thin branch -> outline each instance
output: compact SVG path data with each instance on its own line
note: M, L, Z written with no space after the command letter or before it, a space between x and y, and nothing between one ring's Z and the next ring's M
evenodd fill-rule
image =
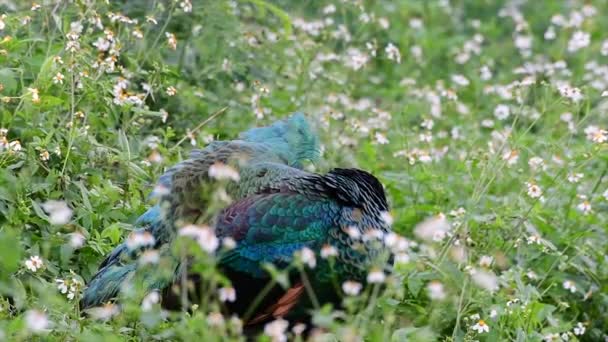
M195 133L196 132L204 126L220 115L227 111L228 107L224 107L214 113L198 125L191 131L191 133ZM170 150L174 150L175 149L185 141L188 137L184 136L181 140L176 143Z

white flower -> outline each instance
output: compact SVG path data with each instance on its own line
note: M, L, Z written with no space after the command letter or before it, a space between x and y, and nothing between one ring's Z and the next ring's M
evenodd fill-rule
M86 239L84 235L79 232L75 232L70 234L69 233L70 238L69 243L72 248L77 249L82 247L83 246Z
M378 240L382 241L384 237L384 233L382 230L378 229L367 229L363 235L362 240L365 242L376 240Z
M82 284L77 278L73 277L70 279L56 279L57 287L60 292L66 296L69 300L73 300L78 292L82 286Z
M417 225L414 230L414 234L420 238L427 241L440 241L444 239L450 229L450 225L446 219L444 215L436 215L436 216L429 218L422 222Z
M607 200L608 200L608 189L606 189L603 194L604 199Z
M596 143L603 143L607 141L608 141L608 131L593 125L590 125L585 128L584 132L586 135L588 140L589 140Z
M147 250L146 250L142 253L141 254L139 258L139 263L143 265L156 264L158 263L160 259L160 255L158 251L153 249L149 249Z
M146 295L142 301L141 307L143 311L150 311L153 307L156 304L160 302L160 295L158 291L153 291Z
M526 181L527 190L527 194L532 198L540 198L542 195L542 189L537 185L533 183L527 182Z
M470 82L465 76L458 74L451 76L451 79L456 85L465 87L469 85L470 83Z
M238 171L232 167L223 163L217 162L210 166L208 172L210 178L221 180L231 180L236 182L240 181L240 176Z
M564 82L557 84L557 88L560 94L560 95L573 101L574 102L578 102L584 98L584 97L580 89L576 87L573 87L568 84Z
M542 158L538 157L532 157L528 162L528 164L532 170L537 171L535 170L543 169L544 167L544 161Z
M431 119L424 119L420 126L428 130L432 130L432 129L434 126L434 121Z
M142 247L146 248L147 247L153 247L155 243L155 238L150 232L146 231L135 231L128 236L126 240L126 245L129 250L133 250L138 249Z
M493 319L497 317L498 315L498 314L497 310L493 309L492 309L489 315L489 317Z
M577 183L583 178L584 174L582 173L569 173L567 177L567 180L571 183Z
M491 271L479 270L475 270L474 274L471 275L474 283L480 287L488 291L493 292L498 289L498 279L496 275Z
M55 76L53 78L53 83L56 84L63 84L64 78L65 78L64 75L59 72L57 72Z
M508 118L510 114L510 109L507 105L501 104L500 104L495 108L494 112L494 116L499 120L504 120Z
M486 81L492 78L492 72L488 66L486 65L485 65L481 67L480 72L480 78L485 81Z
M166 91L165 91L168 96L175 96L177 93L177 89L174 87L172 86L170 86L166 88Z
M56 225L61 225L65 224L69 222L72 215L72 211L67 205L65 201L50 200L42 204L42 208L49 214L49 223Z
M423 28L424 23L423 22L420 18L411 18L409 22L409 26L412 28L417 30Z
M393 232L390 232L384 235L384 241L385 245L389 248L395 253L401 252L405 252L409 248L410 242L405 238Z
M451 210L449 213L450 216L454 217L459 218L463 217L466 213L466 211L463 207L459 207L459 208L455 210Z
M218 290L219 298L221 302L234 302L236 299L236 292L234 288L232 287L223 287Z
M222 240L222 244L225 249L230 250L235 248L237 244L235 240L231 237L224 237Z
M316 259L315 254L311 249L307 247L303 247L298 253L300 260L306 265L311 268L311 269L316 267Z
M582 335L585 333L586 329L582 322L578 322L576 327L573 330L574 334L578 336Z
M336 12L336 6L334 4L330 4L326 6L322 9L323 14L327 15L332 14Z
M273 342L283 342L287 341L286 331L289 325L288 321L279 318L279 319L266 324L264 328L264 334L270 337Z
M325 244L321 249L321 250L320 254L323 259L328 259L326 258L334 257L338 255L338 251L334 246L327 244Z
M446 298L446 294L442 283L438 281L432 281L428 283L426 288L429 298L433 300L442 300Z
M507 150L503 155L503 160L505 160L507 165L508 166L512 166L516 164L519 158L519 152L516 150Z
M430 143L432 141L433 137L434 136L430 133L426 133L424 132L419 135L419 138L421 142L425 142Z
M179 230L179 236L185 236L190 237L196 240L202 249L208 253L213 253L219 246L219 240L212 229L210 227L206 226L187 225Z
M342 289L346 295L355 296L359 294L362 289L362 284L358 282L348 280L350 281L345 281L342 285Z
M383 271L377 269L373 269L368 273L367 280L370 283L383 283L386 277Z
M514 43L515 47L519 50L530 50L532 46L533 41L533 37L528 35L517 35L516 37L515 35Z
M492 256L482 255L479 261L479 265L486 268L490 267L493 261L493 257Z
M40 333L46 331L50 327L51 323L47 316L44 312L37 310L30 310L25 313L25 320L26 326L28 330L34 333Z
M302 323L297 323L297 324L293 326L292 331L295 335L301 335L306 329L306 324Z
M172 50L176 50L177 46L177 40L174 34L169 32L165 32L165 35L167 39L167 43Z
M577 290L576 286L573 282L569 280L565 280L562 285L563 285L563 288L570 291L571 293L575 293Z
M592 208L591 204L588 200L584 200L584 201L580 203L577 205L577 209L583 213L583 215L587 215L591 213L592 212Z
M411 259L410 256L406 253L398 253L394 255L394 263L397 264L405 264L409 263Z
M541 237L537 234L533 234L527 237L527 244L529 245L534 244L538 244L540 245L542 241L541 242Z
M489 326L483 320L479 320L476 324L471 327L472 329L478 333L482 333L489 332Z
M65 280L61 279L56 279L57 285L58 290L63 294L66 294L68 291L68 286Z
M547 30L545 31L544 36L545 40L552 40L556 38L556 34L555 29L553 26L549 26Z
M18 152L22 150L22 145L21 147L20 141L16 140L11 142L8 145L9 151L16 152Z
M350 226L345 228L346 233L348 234L350 238L356 240L360 238L361 238L361 233L357 227L353 226Z
M389 141L384 134L380 133L381 132L376 132L374 137L376 142L381 145L384 145L389 143Z
M135 38L140 39L142 39L144 36L142 31L136 28L134 30L133 28L132 34Z
M94 46L99 50L97 51L107 51L110 49L111 43L111 42L104 37L98 37L97 41L92 44Z
M389 20L387 18L383 17L382 17L378 19L378 24L379 24L381 28L385 29L385 30L389 28L390 24Z
M369 56L363 52L355 48L349 48L346 52L344 63L346 66L356 71L362 68L366 64L367 64L369 60Z
M119 313L120 309L118 305L111 303L109 303L102 306L95 307L86 309L87 314L92 318L97 320L106 321Z
M26 259L25 264L26 268L33 272L36 272L44 266L43 260L37 255L33 256L31 256L27 261Z
M575 52L580 49L586 47L590 44L590 37L591 37L589 33L582 31L578 30L580 31L575 31L572 36L568 43L568 51L571 52Z
M385 49L388 59L392 60L398 63L401 63L401 55L399 50L396 46L391 43L389 43L386 47Z
M190 0L183 0L185 1L181 1L179 5L185 13L189 13L192 12L192 4Z
M212 326L216 327L224 325L225 321L223 316L221 313L217 312L212 312L208 314L207 319L207 325Z

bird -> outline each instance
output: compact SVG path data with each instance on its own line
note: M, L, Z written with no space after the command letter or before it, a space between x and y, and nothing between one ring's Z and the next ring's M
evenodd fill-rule
M139 266L137 260L142 251L142 247L157 249L166 252L175 235L175 221L183 221L208 207L207 199L193 190L210 181L209 172L213 166L230 165L241 173L241 180L238 187L229 185L227 193L237 200L272 182L284 172L298 173L307 160L313 163L319 160L319 138L303 113L297 112L286 118L264 127L253 128L242 133L234 140L214 141L201 150L193 150L188 158L172 167L159 177L155 187L149 197L158 200L158 204L151 207L136 220L135 225L138 229L129 235L130 238L113 249L100 264L97 273L89 280L80 302L80 307L85 309L101 305L117 297L121 289L134 275ZM263 162L263 170L275 170L261 177L253 177L259 175L258 165ZM165 208L174 205L172 211ZM142 239L144 246L133 246L139 245ZM160 286L151 283L149 287Z
M160 196L160 203L144 213L138 222L147 226L143 230L154 238L154 248L170 255L170 243L180 236L180 228L197 221L208 205L196 189L207 181L209 168L217 162L230 163L229 158L217 156L227 154L236 158L239 175L238 182L230 182L227 192L235 199L212 216L211 221L214 236L221 240L229 238L235 242L232 249L218 251L215 256L219 270L231 282L236 294L236 301L225 303L228 310L242 318L247 326L254 327L279 318L297 321L310 320L310 310L327 301L338 305L342 295L340 284L346 281L355 281L365 285L369 270L382 268L391 260L390 252L383 243L383 237L391 233L390 210L383 185L376 177L365 171L352 168L334 168L325 173L303 171L302 162L306 159L314 161L318 159L318 138L307 131L307 125L300 124L291 138L285 139L275 125L283 127L291 118L264 128L258 128L242 133L238 148L230 147L230 153L222 151L236 142L218 142L192 154L191 158L168 170L158 182L166 188ZM102 304L116 297L122 285L131 280L138 267L138 262L124 257L130 254L127 241L118 247L102 262L99 272L93 277L85 291L82 302L84 308ZM186 309L184 298L202 298L201 286L183 287L181 280L187 277L196 283L202 280L175 258L168 258L171 270L167 276L160 276L156 272L146 273L143 278L146 289L162 291L162 306L172 309ZM273 280L268 264L288 273L288 281L279 284ZM252 152L250 144L276 143L277 147ZM333 256L326 258L321 256L321 250L331 250ZM292 267L298 260L304 261L305 267ZM302 123L301 117L296 115L295 120ZM242 163L244 153L248 162Z

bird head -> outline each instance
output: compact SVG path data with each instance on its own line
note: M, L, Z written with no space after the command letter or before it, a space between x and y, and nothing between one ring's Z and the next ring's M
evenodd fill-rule
M278 121L269 126L250 129L240 135L241 139L248 141L268 144L273 151L283 156L287 161L290 166L301 167L303 161L308 160L314 163L318 160L320 155L319 148L319 139L307 120L304 114L299 111L286 118Z
M379 215L383 213L388 212L389 208L383 186L377 178L371 174L362 170L351 168L347 169L343 168L335 168L328 173L325 177L326 181L326 185L337 199L349 206L363 208L368 214Z

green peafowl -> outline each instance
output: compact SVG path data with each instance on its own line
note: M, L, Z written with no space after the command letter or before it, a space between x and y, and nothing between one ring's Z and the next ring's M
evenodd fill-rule
M209 172L213 165L230 165L241 172L242 176L238 186L229 186L227 193L235 199L241 198L272 182L283 173L292 172L299 172L303 162L307 160L314 162L319 159L319 145L318 138L302 113L296 113L286 119L278 121L267 127L254 128L240 134L239 139L230 141L214 141L203 150L194 150L188 159L174 166L161 175L150 197L159 199L158 204L152 207L139 217L135 223L139 230L131 234L130 238L115 248L101 263L98 271L88 283L80 303L82 308L97 306L110 300L117 296L121 289L134 275L138 267L137 257L141 252L142 247L155 248L167 254L170 243L175 235L176 221L185 221L208 206L207 199L195 190L210 181ZM273 170L263 177L256 177L258 165L263 162ZM166 279L153 279L147 286L152 288L163 285ZM173 210L168 210L166 206L174 206ZM282 170L279 166L286 166Z
M342 282L349 280L364 283L371 268L383 268L390 256L383 244L383 238L391 233L388 217L389 208L382 185L373 175L358 169L334 169L326 174L309 173L301 169L303 159L315 161L318 157L318 139L310 130L303 116L297 115L268 127L257 128L243 133L240 140L214 143L203 150L194 152L191 158L179 164L160 177L159 183L167 189L160 194L160 203L145 213L138 221L151 236L149 246L165 252L182 226L195 221L208 204L196 189L208 181L209 168L216 163L234 164L239 171L239 181L231 183L228 192L235 200L213 217L214 234L220 239L231 238L235 243L234 248L217 253L217 262L224 275L229 278L236 292L236 301L227 304L228 309L242 317L250 327L281 317L297 320L307 316L308 310L322 302L338 302ZM101 304L114 298L139 267L133 259L127 241L115 249L102 264L99 271L89 283L81 303L84 308ZM164 307L179 308L184 298L173 284L177 284L187 270L174 263L172 276L159 280L153 277L144 286L150 290L162 290ZM270 263L281 269L289 269L290 285L286 288L271 283L272 279L264 265ZM304 251L308 251L307 264L316 267L296 270L290 267L299 252L303 260ZM319 258L322 249L332 251L329 258ZM188 293L195 297L202 294Z

